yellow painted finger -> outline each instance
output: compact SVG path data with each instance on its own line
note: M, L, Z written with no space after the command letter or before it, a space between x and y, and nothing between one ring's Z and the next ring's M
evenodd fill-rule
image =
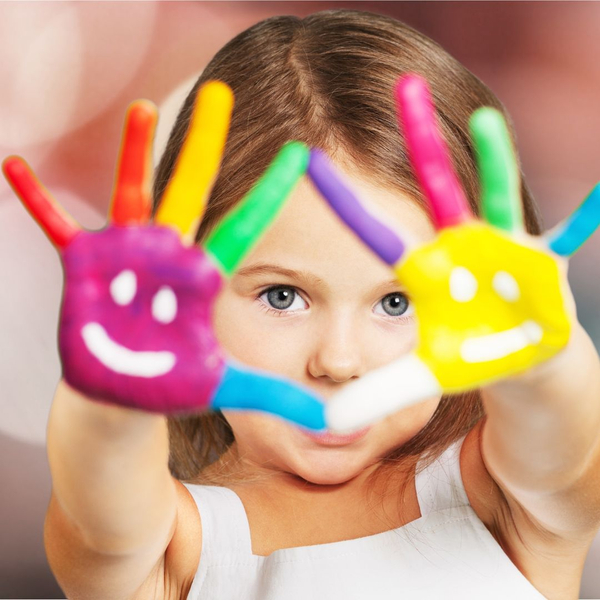
M204 211L206 203L219 169L228 132L233 104L233 92L224 82L212 81L203 85L198 93L188 132L174 169L172 177L164 193L155 218L155 223L171 226L177 229L185 242L191 244Z

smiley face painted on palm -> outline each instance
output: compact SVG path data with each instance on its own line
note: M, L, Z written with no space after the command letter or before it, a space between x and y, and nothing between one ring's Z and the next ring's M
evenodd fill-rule
M65 285L59 340L65 378L70 385L87 393L110 398L128 387L131 406L138 406L152 396L158 410L161 397L167 398L170 409L193 410L200 397L208 397L221 380L225 360L213 334L210 318L212 303L221 285L221 276L209 258L199 248L183 246L177 233L166 227L111 227L96 233L80 232L64 251ZM86 305L85 313L79 309Z
M550 357L567 343L570 331L570 324L564 304L560 270L556 261L548 253L515 241L506 234L482 222L473 220L460 226L444 229L433 242L411 252L394 271L411 292L419 325L419 346L415 354L433 370L442 388L449 392L463 390L474 382L494 380L499 374L506 375L519 372Z

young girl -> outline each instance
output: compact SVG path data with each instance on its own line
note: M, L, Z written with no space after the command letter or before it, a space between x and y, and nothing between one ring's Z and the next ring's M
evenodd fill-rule
M589 472L600 413L597 355L583 330L575 323L571 345L581 349L576 367L569 352L529 376L492 386L487 396L478 392L430 398L347 435L311 433L274 416L226 409L180 418L164 417L92 402L65 384L58 389L49 426L48 449L55 490L48 511L45 533L48 558L58 580L70 598L152 599L461 598L576 598L585 557L599 524L597 482ZM230 41L211 61L183 106L156 174L154 196L160 199L176 164L200 84L220 79L233 89L235 105L223 160L196 240L203 241L223 215L243 197L285 141L298 140L326 151L354 189L422 243L436 236L397 127L392 87L402 73L420 73L431 87L444 137L473 211L478 214L479 185L467 119L481 105L504 109L492 92L430 39L393 19L369 13L340 10L316 13L306 18L276 17L257 24ZM306 178L295 188L278 218L219 293L212 316L218 342L235 359L302 383L326 399L367 373L408 353L416 344L416 326L409 296L386 266L369 253L340 222ZM514 430L514 444L508 458L482 455L482 429L486 419L499 424L491 431ZM522 183L525 229L540 234L540 225L530 193ZM69 518L62 505L78 506L78 519Z

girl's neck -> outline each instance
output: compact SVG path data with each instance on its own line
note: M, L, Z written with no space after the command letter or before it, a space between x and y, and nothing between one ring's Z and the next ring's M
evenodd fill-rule
M404 464L399 463L389 467L386 474L379 470L384 469L381 460L367 467L345 482L334 484L322 484L309 481L294 473L273 467L272 465L256 464L240 456L235 441L220 458L202 471L199 477L199 483L206 483L220 485L234 489L251 488L268 490L268 494L280 497L292 497L301 499L310 496L313 500L320 496L325 502L329 498L339 502L342 497L367 499L373 496L380 497L392 490L397 490L399 486L414 474L414 461L408 461ZM375 473L383 476L374 478Z

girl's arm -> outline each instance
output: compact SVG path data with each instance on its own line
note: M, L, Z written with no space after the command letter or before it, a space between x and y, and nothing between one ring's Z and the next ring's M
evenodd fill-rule
M168 470L168 436L166 420L163 416L93 401L61 382L55 396L50 415L47 433L47 448L53 484L52 496L46 517L44 535L47 557L57 580L69 598L125 600L131 598L144 582L152 583L156 593L144 595L148 598L165 598L164 565L165 551L175 532L177 509L176 485Z
M600 358L576 317L575 305L566 278L567 259L586 241L600 223L600 186L596 186L575 213L541 238L526 234L520 195L520 176L508 130L502 116L490 108L478 108L469 122L478 160L483 221L474 217L439 130L431 96L424 79L410 74L399 80L396 90L400 119L412 165L428 203L434 225L441 233L434 241L414 247L366 210L328 164L324 153L312 152L308 173L332 207L381 259L392 266L414 302L419 326L418 349L348 385L327 403L327 423L335 429L355 428L434 395L482 388L487 417L481 439L481 452L488 470L512 507L530 512L528 523L548 541L548 532L586 544L600 528ZM365 405L367 396L378 399Z
M276 216L308 165L308 148L300 142L286 142L257 183L213 229L203 248L196 247L195 238L224 150L233 102L233 93L224 83L212 80L199 89L183 146L153 220L150 195L151 147L157 109L146 101L137 101L128 108L107 227L88 232L60 207L20 157L8 157L3 164L4 173L20 199L48 236L61 256L65 281L58 338L64 379L57 392L48 426L48 453L54 488L46 520L45 543L51 568L71 598L112 600L180 597L190 586L199 560L201 527L195 502L182 484L171 478L168 468L168 432L165 414L191 414L214 408L256 409L274 413L313 429L324 428L323 403L308 389L230 361L218 343L211 322L212 307L223 278L231 275Z
M41 226L61 256L65 280L58 337L64 380L57 391L48 426L48 453L54 488L46 520L45 544L52 569L70 597L112 599L180 597L190 585L199 559L201 528L197 508L187 489L169 474L167 414L189 414L217 408L256 409L273 413L313 429L324 428L323 403L307 388L229 360L219 345L211 323L212 306L225 277L230 277L279 212L308 165L308 148L300 142L287 142L248 193L221 220L200 249L195 244L196 233L220 166L233 106L233 92L224 82L210 81L199 88L187 132L176 164L153 217L150 193L152 136L157 117L156 107L146 101L132 102L127 113L108 222L102 230L88 232L63 210L20 157L8 157L3 163L4 174L24 205Z
M547 529L560 535L575 536L588 533L592 537L600 527L600 362L592 342L576 319L569 344L560 354L520 376L499 382L481 390L487 418L482 430L481 447L482 456L488 470L500 487L507 491Z

